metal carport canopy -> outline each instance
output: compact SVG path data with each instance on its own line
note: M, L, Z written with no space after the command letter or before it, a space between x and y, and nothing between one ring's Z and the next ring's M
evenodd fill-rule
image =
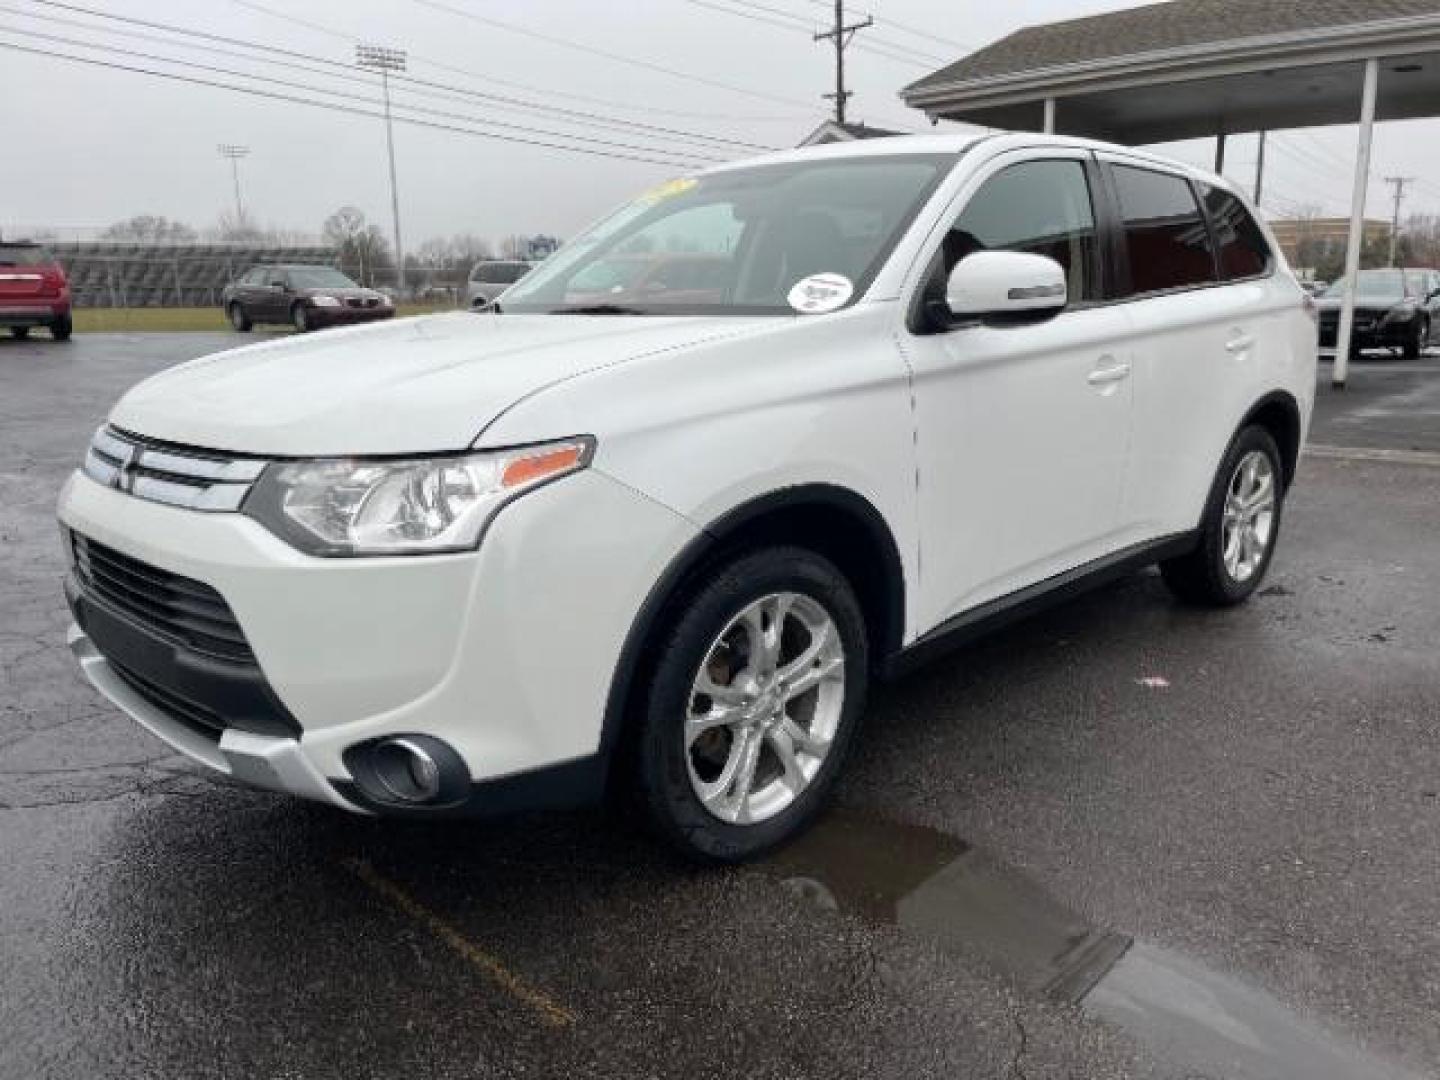
M1346 384L1362 226L1368 192L1373 122L1440 116L1440 0L1177 0L1023 29L920 80L902 91L902 100L932 117L1012 130L1052 131L1133 145L1215 136L1220 166L1226 134L1359 123L1346 272L1349 281L1336 346L1333 383Z

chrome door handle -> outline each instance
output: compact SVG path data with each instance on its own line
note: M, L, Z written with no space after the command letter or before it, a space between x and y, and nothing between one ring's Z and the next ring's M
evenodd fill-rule
M1253 336L1246 334L1241 334L1234 337L1227 342L1226 347L1227 351L1233 354L1243 352L1248 350L1254 346L1255 340Z
M1132 367L1127 363L1120 363L1112 366L1095 370L1088 377L1087 382L1092 386L1101 386L1121 381L1129 377Z

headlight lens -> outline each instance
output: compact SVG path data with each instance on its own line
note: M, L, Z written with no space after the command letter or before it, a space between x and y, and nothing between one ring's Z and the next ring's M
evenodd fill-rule
M334 296L326 295L315 295L310 298L312 303L316 306L321 307L335 307L340 306L340 300Z
M533 488L586 467L593 453L593 440L579 438L537 446L453 456L397 460L332 459L270 464L244 503L243 511L304 552L322 556L355 556L435 553L473 549L496 512L510 500Z

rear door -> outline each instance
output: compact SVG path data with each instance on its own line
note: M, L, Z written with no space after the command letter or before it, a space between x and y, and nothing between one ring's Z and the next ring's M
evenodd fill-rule
M1195 529L1219 463L1245 411L1258 399L1267 363L1292 352L1286 321L1299 302L1276 273L1277 260L1244 202L1229 191L1194 183L1187 175L1146 162L1105 153L1107 176L1119 223L1117 298L1128 311L1134 328L1137 364L1134 441L1122 516L1146 540Z

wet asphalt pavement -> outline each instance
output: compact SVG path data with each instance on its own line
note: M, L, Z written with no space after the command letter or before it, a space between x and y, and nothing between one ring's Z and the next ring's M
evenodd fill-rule
M1434 1075L1440 1041L1440 459L1318 454L1304 463L1267 588L1245 609L1216 614L1175 607L1152 574L1134 577L1033 620L876 695L836 811L805 842L767 866L720 872L681 867L627 823L596 814L442 826L374 822L213 781L140 731L83 684L66 652L54 495L113 398L142 375L241 339L218 335L82 335L67 346L0 340L0 1078L691 1076L1199 1077L1289 1075L1267 1048L1309 1075ZM1440 450L1440 362L1357 364L1345 395L1322 392L1315 442L1383 451ZM1170 994L1182 1014L1200 1000L1203 1020L1155 1018Z

